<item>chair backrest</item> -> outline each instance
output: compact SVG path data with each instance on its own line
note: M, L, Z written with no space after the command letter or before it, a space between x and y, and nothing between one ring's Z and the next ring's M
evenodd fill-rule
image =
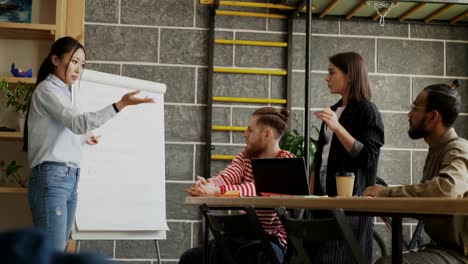
M416 249L422 247L425 243L424 244L424 239L422 233L424 229L424 225L422 220L418 220L418 223L413 233L409 242L409 244L402 236L401 240L402 244L406 247L407 250L411 250ZM391 217L383 216L379 216L382 220L391 231L392 221ZM386 187L389 185L383 179L377 176L376 177L376 184L381 185Z
M308 259L312 264L312 261L307 253L307 249L304 246L304 241L317 242L315 241L338 240L344 240L350 248L357 263L367 263L367 259L354 236L350 226L346 221L343 211L339 209L332 210L332 216L328 218L312 219L298 219L290 217L284 207L277 210L280 218L286 230L290 242L289 247L293 246L296 250L301 259Z
M215 248L217 252L217 256L221 258L222 262L232 264L236 263L226 240L226 235L230 236L233 235L243 235L246 237L252 238L252 240L258 240L262 247L262 254L269 262L267 263L279 263L270 241L267 235L257 217L255 210L251 207L244 207L245 214L223 214L212 212L206 204L202 204L200 207L203 215L215 239Z

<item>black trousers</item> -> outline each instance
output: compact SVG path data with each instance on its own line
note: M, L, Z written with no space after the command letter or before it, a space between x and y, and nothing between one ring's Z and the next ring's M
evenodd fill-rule
M268 263L261 260L262 248L262 243L258 240L254 240L239 236L226 236L226 242L236 263L245 264L261 264ZM203 264L203 247L196 247L184 252L180 258L179 264ZM215 249L216 245L214 240L210 240L208 243L209 264L218 263L222 263L221 256L218 256ZM277 238L272 236L272 240L271 244L276 255L281 264L283 263L285 252L283 248L281 247Z

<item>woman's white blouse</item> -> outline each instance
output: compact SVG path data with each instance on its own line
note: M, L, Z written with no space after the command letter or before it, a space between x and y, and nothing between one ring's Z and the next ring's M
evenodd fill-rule
M116 115L114 108L110 105L96 112L82 113L73 105L71 95L70 88L61 80L53 74L49 74L49 76L37 86L32 96L28 120L28 157L31 168L45 161L62 162L67 163L68 166L79 167L82 154L82 148L85 142L85 134L90 131L99 127Z

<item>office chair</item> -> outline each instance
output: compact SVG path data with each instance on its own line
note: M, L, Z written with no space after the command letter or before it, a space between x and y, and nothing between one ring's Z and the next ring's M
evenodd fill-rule
M298 219L290 217L284 207L282 207L277 209L278 214L288 234L288 248L293 247L297 251L298 257L302 260L312 262L311 256L307 253L307 249L303 246L308 242L314 242L332 240L345 240L347 244L350 248L357 263L367 263L367 259L354 236L350 226L345 220L345 215L341 209L332 210L332 216L328 218L310 219Z
M418 220L418 222L409 242L407 242L402 236L402 243L407 250L411 250L419 248L423 246L424 244L424 239L422 234L424 230L424 225L422 220ZM391 217L384 216L380 216L380 217L382 221L387 227L391 232L392 229L392 222ZM381 185L386 187L389 185L383 179L377 176L376 177L376 184ZM381 241L377 241L377 242L381 248L381 252L382 251L386 253L387 249L386 250L385 245L382 240ZM373 233L376 233L375 229ZM383 256L387 255L387 254L383 254ZM457 81L456 79L454 82ZM375 235L374 238L375 240Z
M231 236L242 236L252 238L252 241L256 241L261 249L256 257L257 259L257 263L264 263L279 264L279 262L268 237L257 217L255 210L251 207L244 208L246 214L220 214L211 211L205 203L200 206L203 215L209 226L215 240L215 255L216 263L222 263L233 264L237 263L235 259L236 251L228 246L229 242L228 241ZM213 260L213 254L211 254L209 261Z

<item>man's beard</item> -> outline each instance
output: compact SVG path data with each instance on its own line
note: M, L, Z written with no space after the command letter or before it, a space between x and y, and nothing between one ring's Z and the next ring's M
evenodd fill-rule
M409 137L412 139L418 139L425 138L428 134L424 126L425 119L424 119L417 125L416 126L411 124L411 122L410 121L410 126L408 132Z
M251 146L250 148L246 148L244 153L245 157L249 159L256 158L257 158L265 151L264 148L257 146L258 147L253 147Z

